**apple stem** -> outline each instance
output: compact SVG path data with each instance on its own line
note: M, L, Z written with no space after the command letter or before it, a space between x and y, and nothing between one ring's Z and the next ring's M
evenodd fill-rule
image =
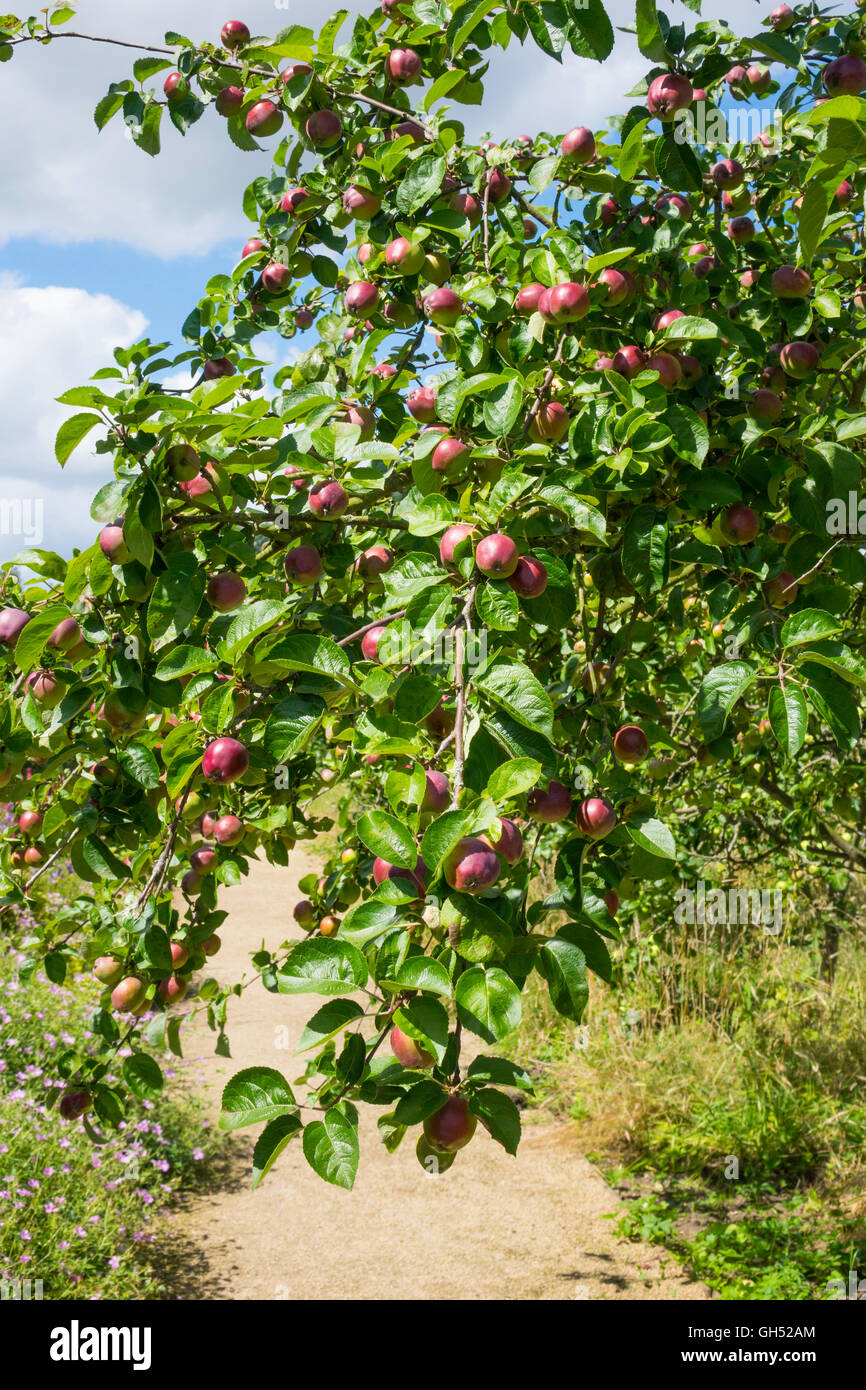
M483 202L483 249L485 269L488 274L491 274L490 251L490 228L489 213L490 183L489 174L485 184Z

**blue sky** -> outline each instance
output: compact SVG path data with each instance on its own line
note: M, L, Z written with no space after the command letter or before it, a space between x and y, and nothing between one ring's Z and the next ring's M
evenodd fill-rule
M113 346L146 335L181 347L178 329L210 276L233 266L251 228L240 207L243 188L263 170L263 157L242 153L228 143L221 121L210 113L183 139L168 126L162 155L153 160L134 147L116 122L99 135L90 113L109 83L129 75L133 55L117 48L68 40L43 48L26 44L0 70L0 117L4 134L0 155L0 419L0 562L36 540L34 523L24 513L38 504L44 546L65 553L91 542L96 528L89 516L89 500L107 476L106 465L81 446L61 474L53 454L54 434L66 412L53 398L110 361ZM615 52L603 66L569 55L560 67L531 45L494 55L483 108L460 109L471 137L488 130L502 138L541 128L560 132L580 124L602 129L606 116L627 106L624 95L649 66L630 35L618 34ZM242 0L221 18L209 0L79 0L75 29L158 45L166 28L217 42L222 18L243 17L253 33L272 33L289 22L319 27L336 5L329 0ZM723 17L744 32L757 32L766 7L749 0L705 0L704 15ZM632 0L614 0L608 8L615 26L632 23ZM677 0L665 5L675 19L694 20ZM374 0L343 7L370 12Z

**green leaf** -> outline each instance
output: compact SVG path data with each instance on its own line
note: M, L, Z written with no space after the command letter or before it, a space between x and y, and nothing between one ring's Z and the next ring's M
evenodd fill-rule
M677 455L698 468L702 465L709 449L709 430L696 412L685 406L674 404L666 410L663 419L670 428L674 439L670 446Z
M821 240L825 220L829 211L831 190L819 180L811 180L807 182L798 217L798 234L801 256L804 265L808 266Z
M369 850L375 855L394 865L414 870L418 859L418 849L413 835L397 818L386 812L377 810L365 813L358 822L357 829L358 836Z
M815 667L808 671L809 681L805 688L806 696L819 718L827 725L840 748L852 749L860 738L861 724L859 709L848 688L824 669Z
M636 0L635 22L638 45L641 53L652 61L668 66L672 65L674 60L665 43L656 6L655 0Z
M359 947L385 932L395 921L398 915L396 907L391 903L378 899L374 896L352 908L343 919L340 931L340 937Z
M395 982L401 989L417 989L425 992L437 994L450 999L452 991L450 978L444 965L439 961L425 955L418 955L407 958L396 973Z
M458 1016L465 1028L489 1042L496 1041L514 1030L520 1022L522 1011L520 990L502 968L474 965L460 975L455 985L455 997Z
M578 947L560 935L547 940L535 958L537 967L547 984L552 1004L561 1015L575 1022L580 1022L589 997L589 989L586 977L586 961L583 953Z
M355 1001L350 999L337 998L325 1003L307 1023L300 1037L295 1051L296 1055L325 1044L348 1024L363 1016L364 1012L363 1007Z
M394 1113L394 1121L403 1126L416 1125L442 1108L447 1098L446 1094L441 1085L431 1079L426 1079L411 1086L397 1104Z
M717 324L706 318L695 316L685 316L672 322L655 334L655 342L660 343L671 341L708 341L721 337L721 331Z
M636 845L659 857L675 860L677 854L675 842L672 833L663 822L648 814L640 813L631 815L625 824L627 832Z
M156 1100L163 1090L164 1080L162 1072L156 1061L148 1054L140 1051L133 1053L123 1061L122 1071L124 1078L135 1095L144 1100Z
M537 761L527 758L519 758L510 760L499 766L490 777L487 784L486 793L493 802L498 803L521 795L537 785L541 775L541 766Z
M549 695L527 666L514 660L490 666L476 681L476 688L508 713L511 717L531 730L539 732L552 742L553 736L553 709Z
M459 940L457 944L462 958L472 963L483 963L496 954L504 957L509 951L513 938L512 928L484 901L471 895L454 892L448 898L449 917L458 917Z
M28 672L38 663L47 639L59 623L70 616L69 609L64 606L51 606L32 617L23 630L15 646L14 653L16 663L22 672Z
M361 952L348 942L322 937L314 937L299 943L291 950L277 973L278 992L288 994L311 993L338 995L350 993L365 986L368 978L367 962Z
M723 733L729 714L734 705L751 685L755 678L755 670L744 661L731 661L714 668L704 676L699 690L697 706L697 717L706 739L712 741Z
M823 610L811 608L799 610L788 619L781 630L781 643L783 647L789 647L809 643L832 636L840 630L843 625L840 619Z
M291 1139L302 1130L302 1122L297 1114L285 1114L271 1121L259 1137L254 1148L252 1187L254 1191L266 1176Z
M701 169L695 154L688 144L678 142L671 132L658 136L653 145L653 158L658 176L662 183L671 188L680 189L690 192L699 192L702 188L702 178Z
M506 580L499 581L489 580L476 591L475 605L479 616L487 628L497 631L509 631L517 627L520 616L518 597Z
M219 654L224 661L232 663L248 648L254 639L273 625L286 612L284 603L276 600L259 600L242 608L233 619L226 635L219 646Z
M141 745L131 744L117 751L117 761L122 769L130 779L145 789L152 789L159 785L160 775L156 759L150 749Z
M803 745L807 730L808 714L805 696L799 687L788 681L784 687L773 687L770 693L768 705L768 714L773 732L779 745L788 757L793 757Z
M531 1077L525 1069L512 1061L496 1057L479 1056L472 1061L467 1070L467 1077L477 1080L488 1081L499 1086L507 1086L526 1091L530 1093L534 1091L534 1085Z
M89 413L79 413L65 420L58 431L55 442L55 456L62 467L75 449L82 441L96 426L104 423L100 416Z
M264 747L267 756L275 765L284 763L304 749L319 726L326 708L324 701L315 696L301 696L292 694L284 698L276 705L265 726Z
M319 1176L329 1183L349 1190L353 1187L359 1159L359 1149L357 1126L339 1110L335 1108L328 1111L323 1121L315 1121L307 1125L303 1133L303 1152L309 1164Z
M494 437L504 437L512 431L521 412L523 400L523 386L520 379L514 378L493 388L484 401L483 412L486 428Z
M289 670L302 670L325 675L340 684L348 686L353 685L349 660L332 639L310 633L299 632L280 639L276 644L268 647L263 651L261 647L257 648L257 656L261 659L276 663Z
M155 650L177 640L191 624L197 613L204 595L206 576L199 562L194 555L184 553L169 557L167 569L158 577L149 601L147 616L147 630Z
M670 563L668 521L666 514L649 505L641 505L629 514L624 530L622 546L622 565L624 573L642 597L648 597L662 589L668 577Z
M95 836L89 835L81 843L80 852L85 862L91 871L97 878L107 881L113 881L129 878L131 872L128 866L117 858L103 841Z
M215 670L220 664L219 659L214 653L207 651L202 647L187 645L181 645L174 648L161 659L155 673L158 680L167 682L182 676L199 672Z
M432 150L424 152L410 164L399 184L395 200L398 210L406 215L410 215L439 194L446 171L446 161L444 156Z
M800 659L802 663L813 662L826 667L845 680L861 687L866 687L866 662L841 642L819 641L806 648Z
M521 1126L520 1113L513 1100L502 1092L490 1087L486 1087L470 1096L469 1110L478 1117L493 1139L503 1146L509 1154L516 1155L521 1135Z
M268 1122L298 1110L291 1089L282 1074L273 1069L265 1067L251 1067L236 1073L229 1081L223 1091L219 1127L229 1131L264 1121Z
M405 1002L394 1014L394 1024L405 1034L420 1044L435 1056L438 1062L442 1062L448 1042L449 1019L447 1010L438 1000L419 995Z

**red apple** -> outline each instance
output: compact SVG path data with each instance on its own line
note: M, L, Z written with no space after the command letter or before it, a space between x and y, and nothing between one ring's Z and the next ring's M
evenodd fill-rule
M618 349L613 358L613 370L629 379L634 377L643 370L645 362L645 353L641 348L635 345L630 345L625 347Z
M548 401L541 404L532 419L529 430L530 437L536 442L559 441L567 434L570 424L570 417L566 409L561 403L554 401Z
M589 163L596 155L596 143L595 138L591 130L582 126L578 126L569 131L564 137L560 147L562 155L580 164Z
M469 1110L468 1102L461 1096L455 1094L448 1097L444 1106L423 1121L423 1133L430 1147L440 1152L449 1153L455 1152L470 1142L477 1126L477 1118Z
M35 702L49 709L54 709L60 704L67 690L66 684L59 680L53 672L45 670L39 670L29 675L25 684Z
M662 211L672 210L676 212L681 220L689 220L692 215L691 205L687 198L677 194L665 194L658 198L655 205L656 209ZM709 249L704 247L705 252Z
M159 983L158 992L162 1000L168 1005L182 1002L188 990L188 981L173 975Z
M313 905L308 899L303 899L297 903L293 909L293 916L298 925L305 927L311 926L315 919L315 913Z
M780 363L786 374L797 379L803 379L813 373L817 367L819 359L819 353L814 344L801 340L797 340L783 346L780 353Z
M522 857L523 851L523 837L519 828L513 821L505 817L500 817L500 835L494 840L482 835L482 840L486 843L510 866L516 865Z
M532 818L545 824L557 823L566 819L572 809L572 799L568 788L558 781L552 780L545 791L539 787L530 792L527 799L527 812Z
M350 285L345 295L344 302L346 311L350 316L358 318L365 318L376 309L379 301L379 291L376 285L368 281L357 281Z
M475 529L472 525L458 523L448 529L443 535L440 542L440 559L444 565L451 565L454 561L454 554L457 546L471 536Z
M361 185L351 183L344 193L342 200L344 209L352 215L356 221L368 221L375 217L381 209L382 201L380 196L373 194L371 190Z
M515 311L527 317L532 315L537 310L541 295L545 293L547 287L536 282L520 287L514 302Z
M431 458L431 466L434 471L441 473L447 472L454 463L459 463L470 455L470 448L461 441L454 437L445 435L436 447Z
M406 276L416 275L424 264L425 253L422 244L415 242L411 242L408 238L401 236L393 240L386 246L385 255L386 264L400 274Z
M236 370L234 365L229 358L225 357L214 358L204 363L204 375L207 380L213 380L234 375Z
M93 966L93 974L99 982L111 987L115 986L123 976L124 964L122 960L111 956L103 956L96 959Z
M446 810L450 804L451 798L450 786L447 777L440 771L433 769L425 769L425 791L420 810L438 814Z
M34 811L25 811L20 814L18 821L18 827L20 832L29 838L31 838L38 834L42 827L44 821L44 817L41 813Z
M671 121L678 111L687 108L693 101L693 87L685 76L675 73L666 73L658 76L650 83L645 104L653 116L657 116L663 121Z
M402 887L401 881L405 879L408 890L414 890L418 895L417 901L426 895L426 871L423 859L419 854L416 861L415 870L393 865L381 858L375 860L373 866L373 881L378 885L387 880L395 881Z
M784 607L794 602L797 596L798 586L795 577L789 572L784 571L764 584L764 592L768 603L774 607Z
M0 612L0 643L11 650L15 648L21 632L31 619L31 615L17 608L3 608Z
M189 89L187 81L179 71L173 71L167 75L163 85L164 94L169 102L181 99L189 94Z
M139 977L132 975L122 980L114 989L111 995L112 1006L116 1012L129 1013L133 1012L143 1003L147 990L147 986Z
M306 135L313 146L318 149L334 148L342 136L343 127L341 118L335 111L324 109L315 111L307 120L305 126Z
M235 815L229 814L218 818L213 827L213 836L220 845L227 847L235 846L241 842L245 834L244 824Z
M407 1069L423 1069L433 1066L435 1062L435 1057L411 1038L394 1025L390 1034L390 1044L394 1055L403 1067Z
M228 117L237 113L242 107L245 97L244 88L232 85L224 87L215 98L215 108L218 114L224 117Z
M649 751L649 744L645 732L637 725L624 725L614 734L613 745L614 753L624 763L628 765L636 765L644 761Z
M582 801L577 808L575 819L579 830L590 838L599 839L609 834L617 826L617 818L613 807L602 798L592 797Z
M308 501L310 509L315 515L323 519L337 519L343 515L348 507L348 497L342 485L335 480L317 482L310 491Z
M731 220L728 229L729 235L734 242L741 244L751 241L757 232L752 219L746 216L740 216Z
M247 131L254 136L269 136L278 132L283 124L283 113L271 100L263 100L254 104L246 114L245 122Z
M749 416L764 428L777 424L783 412L783 402L774 390L758 389L753 395L748 407Z
M424 299L424 306L426 314L434 324L445 327L454 326L464 311L463 301L451 290L445 287L439 287L428 292Z
M808 295L812 287L811 276L801 267L796 267L789 265L784 265L774 271L771 278L771 291L777 298L786 299L801 299Z
M408 411L416 421L423 423L433 422L436 418L436 393L435 388L422 386L414 390L407 396L406 407Z
M122 565L128 563L132 557L124 538L121 524L115 523L103 528L99 536L99 545L102 552L112 565Z
M497 204L502 202L510 196L513 187L511 179L499 168L492 168L487 175L487 195L489 203Z
M422 63L418 53L411 49L398 48L391 51L386 60L386 73L397 85L407 85L413 82L421 73Z
M508 536L499 531L485 537L478 543L475 554L476 565L483 574L493 578L507 578L515 572L518 560L518 554L515 542Z
M202 877L214 872L218 865L218 858L214 850L207 848L201 848L192 852L189 861L193 870Z
M854 54L845 54L830 62L824 70L822 78L824 87L830 97L847 94L859 95L866 86L866 64Z
M542 562L530 556L519 556L514 571L508 578L509 585L519 596L525 599L535 598L544 593L548 582L548 571Z
M597 283L606 287L607 293L605 301L607 307L612 308L629 302L637 291L637 285L633 277L629 272L618 270L613 267L605 267L600 273Z
M774 8L770 13L769 18L771 27L777 32L785 32L796 22L796 16L793 10L785 3Z
M311 546L301 545L289 550L284 559L284 567L287 577L291 583L303 587L309 587L315 585L322 576L323 568L321 557L318 551Z
M225 23L221 31L221 42L226 49L233 50L249 42L250 38L250 32L246 24L240 21L234 20Z
M374 545L363 552L356 563L356 568L363 579L369 581L378 579L381 574L387 572L394 565L394 552L381 545Z
M89 1091L81 1089L64 1092L60 1099L58 1109L61 1118L65 1121L72 1121L81 1117L92 1105L92 1096Z
M716 188L721 190L737 188L744 182L745 172L741 163L729 158L725 158L717 162L710 171L710 176Z
M213 741L207 746L202 761L202 771L205 778L209 781L226 784L234 781L245 773L249 766L249 755L244 745L236 739L229 737L222 737Z
M299 186L289 190L283 194L281 201L281 210L294 215L298 213L304 203L308 202L311 196L305 188Z
M499 859L489 844L477 837L464 837L445 859L443 869L446 880L452 889L474 895L483 891L497 881L500 871Z
M646 370L657 371L660 385L667 389L672 389L681 383L682 375L682 368L677 358L670 353L663 351L659 351L649 354L644 365Z
M377 625L366 632L362 638L361 647L364 658L369 661L374 662L378 660L378 650L381 639L386 630L386 625Z

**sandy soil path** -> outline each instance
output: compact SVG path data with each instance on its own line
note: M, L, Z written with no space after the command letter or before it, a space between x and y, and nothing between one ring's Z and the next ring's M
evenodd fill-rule
M424 1175L408 1141L390 1156L377 1137L373 1115L362 1120L360 1169L352 1194L325 1184L308 1168L298 1143L291 1143L256 1193L249 1188L250 1156L258 1128L231 1136L218 1191L187 1196L172 1223L173 1293L181 1299L253 1300L364 1299L705 1299L708 1291L678 1275L671 1261L663 1273L658 1251L617 1240L606 1214L617 1211L618 1199L590 1163L577 1152L566 1126L528 1119L517 1159L510 1157L481 1129L448 1173L437 1179ZM202 1025L186 1036L185 1051L217 1117L222 1086L235 1071L251 1065L273 1065L291 1080L302 1070L292 1053L301 1028L320 1002L314 997L272 996L256 984L229 1008L230 1060L213 1055L214 1036ZM224 893L230 916L221 930L223 949L211 963L219 979L236 982L248 966L248 953L263 940L272 948L296 932L291 916L296 880L319 865L297 853L289 870L258 864L244 885ZM278 1046L283 1028L288 1028L289 1046Z

